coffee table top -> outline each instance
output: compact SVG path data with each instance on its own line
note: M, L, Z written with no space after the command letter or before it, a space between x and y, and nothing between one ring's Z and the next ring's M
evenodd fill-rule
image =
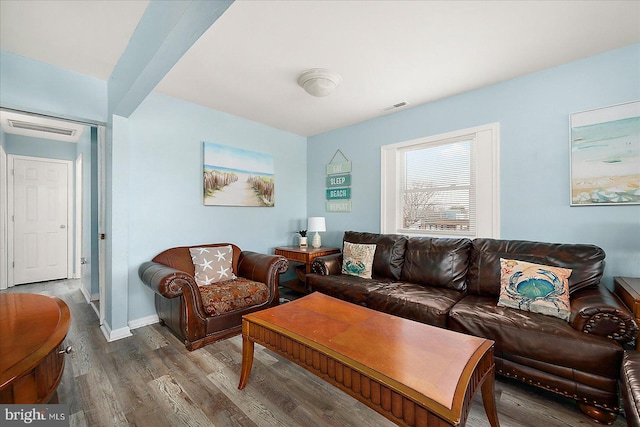
M349 365L360 370L368 375L426 405L431 406L429 400L449 410L453 409L455 396L460 399L477 364L489 348L493 345L493 341L466 335L394 316L342 301L317 292L283 305L245 315L247 321L262 325L304 343L313 343L313 347L339 360L346 360Z

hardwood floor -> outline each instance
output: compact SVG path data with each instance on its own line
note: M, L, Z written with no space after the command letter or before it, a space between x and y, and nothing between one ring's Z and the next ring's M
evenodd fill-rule
M41 293L58 296L68 304L71 310L72 323L66 342L72 347L58 391L60 402L69 404L71 426L216 426L220 427L233 426L393 426L391 422L346 394L294 364L256 345L253 369L247 387L241 391L237 389L241 362L241 340L238 336L189 352L168 329L156 324L133 330L133 336L108 344L100 330L95 312L84 299L77 280L17 286L3 292ZM502 427L598 426L581 414L574 402L519 383L498 377L496 381L496 402ZM479 392L471 408L467 425L473 427L489 426ZM621 413L614 426L625 426L626 422Z

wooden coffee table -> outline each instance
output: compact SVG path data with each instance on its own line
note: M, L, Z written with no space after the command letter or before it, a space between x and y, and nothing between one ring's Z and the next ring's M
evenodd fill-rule
M486 413L492 426L499 426L494 395L494 374L493 341L466 335L397 317L352 304L318 293L314 293L289 303L243 316L242 331L243 342L242 361L239 390L247 385L253 362L254 343L258 343L294 362L339 388L399 425L426 426L464 425L475 393L480 387Z
M57 388L62 377L64 367L65 355L71 348L65 349L63 342L70 326L70 311L67 305L59 298L36 294L10 293L0 293L0 368L0 404L35 404L58 403Z

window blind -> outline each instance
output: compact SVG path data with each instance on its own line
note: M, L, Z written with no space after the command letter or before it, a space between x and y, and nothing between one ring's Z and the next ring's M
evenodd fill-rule
M398 228L415 232L423 231L431 234L440 234L470 236L475 236L476 231L475 168L474 156L475 148L475 139L472 135L456 139L418 145L402 150L400 207L401 211L398 216L399 221Z

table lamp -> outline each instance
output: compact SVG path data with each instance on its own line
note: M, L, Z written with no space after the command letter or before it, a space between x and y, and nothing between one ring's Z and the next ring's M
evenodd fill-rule
M321 247L321 238L318 232L326 232L325 217L308 217L308 232L315 232L312 241L312 247L317 248Z

